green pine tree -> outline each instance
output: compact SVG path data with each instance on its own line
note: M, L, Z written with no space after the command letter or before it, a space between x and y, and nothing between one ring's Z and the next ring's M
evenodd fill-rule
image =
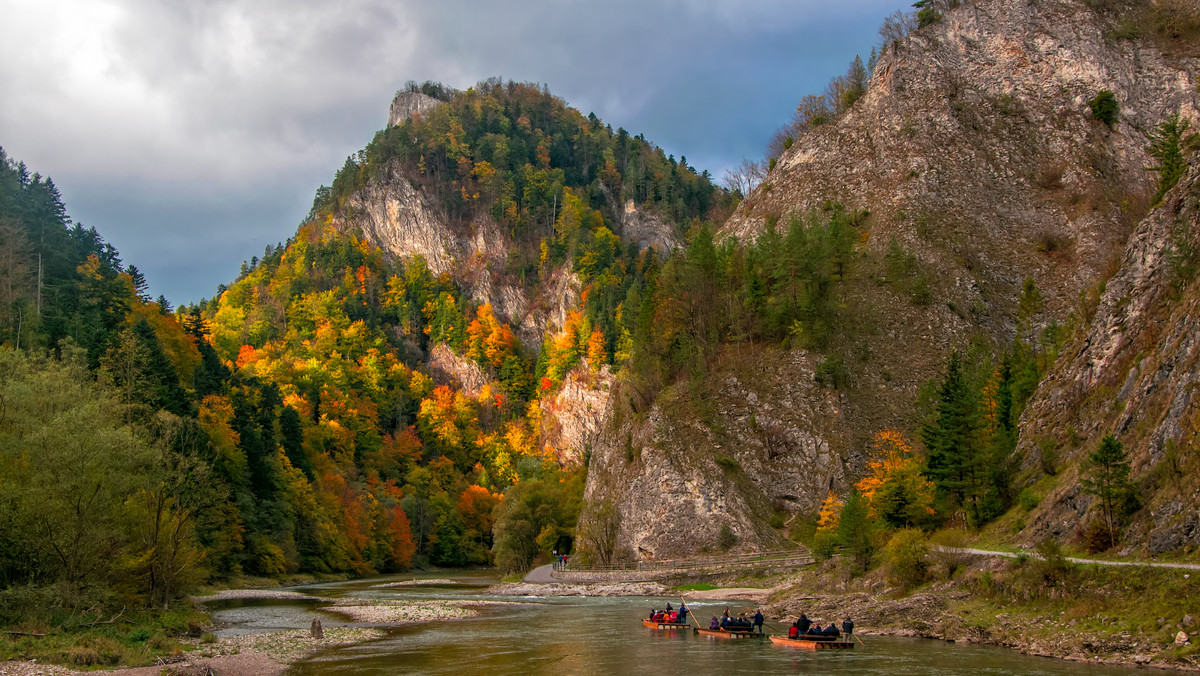
M935 420L923 428L921 436L927 450L927 465L929 474L942 497L967 510L968 518L976 519L983 457L977 447L979 426L975 399L964 374L961 359L957 352L952 352L939 393Z
M1147 152L1158 161L1158 165L1149 169L1159 173L1158 187L1153 200L1154 205L1159 203L1170 189L1176 184L1186 171L1187 162L1184 156L1184 149L1195 142L1197 135L1187 133L1190 123L1187 118L1181 118L1177 112L1149 133L1150 142Z
M1102 512L1111 543L1117 542L1117 523L1133 492L1133 487L1129 480L1130 461L1122 445L1113 434L1108 434L1101 441L1096 450L1089 454L1085 467L1087 475L1080 480L1084 491L1099 498Z

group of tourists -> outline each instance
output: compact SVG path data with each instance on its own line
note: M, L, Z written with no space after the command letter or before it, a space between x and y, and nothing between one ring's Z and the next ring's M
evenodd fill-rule
M832 621L826 628L822 629L819 622L815 623L802 612L798 619L790 627L788 633L789 638L815 637L827 640L837 640L844 634L846 640L850 640L853 634L854 624L850 618L846 618L842 623L841 632Z
M715 630L722 630L734 632L756 632L762 635L763 629L764 617L759 609L751 618L745 612L736 617L732 616L728 607L723 610L722 617L713 616L708 629Z
M854 622L848 617L841 624L840 630L833 622L823 628L819 622L815 622L802 612L798 619L789 627L787 637L793 639L826 640L840 640L849 641L853 638ZM712 616L708 629L716 631L763 634L764 617L760 608L751 616L744 611L735 617L727 606L720 616ZM689 609L682 603L676 611L668 601L665 610L650 609L649 621L667 624L687 624Z
M659 610L651 609L649 619L654 622L669 623L687 623L687 615L689 610L686 604L681 604L677 610L673 609L671 604L667 602L665 610Z

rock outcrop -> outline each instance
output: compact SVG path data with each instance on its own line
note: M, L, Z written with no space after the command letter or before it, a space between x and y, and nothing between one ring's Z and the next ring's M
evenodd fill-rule
M415 116L423 116L438 106L443 102L421 92L403 91L397 93L390 106L389 113L388 126L394 126Z

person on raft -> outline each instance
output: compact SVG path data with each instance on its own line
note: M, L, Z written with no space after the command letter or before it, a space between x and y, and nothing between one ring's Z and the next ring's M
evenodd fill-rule
M712 630L716 630L720 629L722 625L720 621L717 616L713 616L709 628Z
M761 609L756 609L756 613L753 617L753 621L752 626L754 630L755 628L760 635L763 631L764 617L761 612Z
M798 627L798 623L794 622L788 629L788 638L793 639L799 638L800 632Z
M839 638L840 634L838 629L835 624L831 622L830 625L821 632L823 636L828 637L835 639Z
M854 624L852 620L848 617L842 622L842 631L844 635L845 633L846 640L850 640L853 634Z
M802 635L807 634L813 622L802 612L795 625L798 629L798 633Z
M689 610L685 602L680 605L678 612L678 623L687 623L687 615Z

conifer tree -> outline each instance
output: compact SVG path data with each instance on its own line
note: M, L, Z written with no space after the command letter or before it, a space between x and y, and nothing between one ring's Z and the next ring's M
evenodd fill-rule
M1132 492L1132 485L1129 480L1130 462L1122 444L1112 434L1108 434L1101 441L1096 450L1089 454L1085 467L1089 474L1080 480L1084 491L1099 498L1102 512L1111 543L1116 543L1117 522L1123 507L1127 504Z
M852 490L843 506L839 520L838 533L858 571L865 571L869 567L874 551L872 540L873 523L870 518L867 502L857 490Z
M939 400L936 406L936 419L922 429L922 439L926 446L928 470L940 494L968 510L968 516L973 516L978 491L982 457L976 450L978 423L975 401L964 375L960 355L955 351L950 356L945 377L939 390Z
M1181 118L1177 112L1149 133L1150 145L1146 151L1158 161L1158 165L1149 169L1159 173L1158 187L1152 203L1157 204L1185 173L1187 168L1187 162L1184 156L1184 150L1195 143L1196 134L1187 134L1191 122L1186 118Z

